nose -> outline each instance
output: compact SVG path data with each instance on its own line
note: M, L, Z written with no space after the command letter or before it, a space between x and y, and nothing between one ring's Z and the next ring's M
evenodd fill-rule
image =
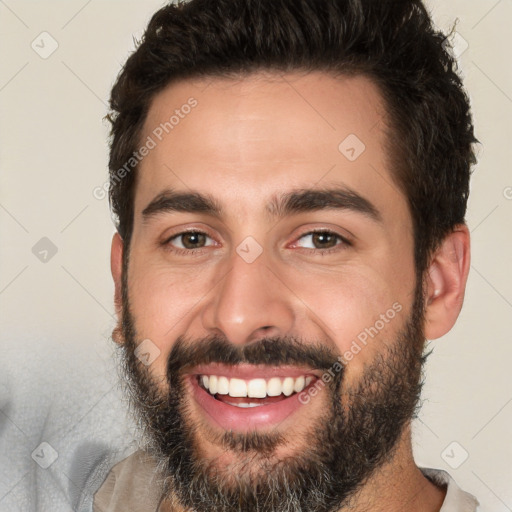
M293 306L294 295L279 276L277 269L269 269L269 264L263 253L260 257L251 263L247 263L236 252L230 261L230 266L225 276L211 294L202 311L202 319L203 327L211 334L223 334L231 343L240 345L249 343L261 338L284 336L291 333L294 327L295 317Z

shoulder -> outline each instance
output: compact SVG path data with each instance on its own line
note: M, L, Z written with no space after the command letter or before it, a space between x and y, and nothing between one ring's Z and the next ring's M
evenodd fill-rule
M426 477L436 485L446 488L446 495L441 510L438 512L480 512L480 505L477 499L471 494L462 490L448 472L438 469L420 467L420 469L424 475Z
M112 512L131 509L146 512L155 512L158 508L161 496L156 464L152 458L142 450L138 450L114 465L95 494L93 500L93 511Z

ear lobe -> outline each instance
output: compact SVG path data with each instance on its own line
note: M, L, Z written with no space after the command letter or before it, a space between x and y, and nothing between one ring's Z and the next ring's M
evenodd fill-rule
M121 319L122 309L122 267L124 243L120 235L116 232L113 237L111 247L111 271L114 282L115 289L114 298L115 310L119 320Z
M470 235L466 224L456 226L453 232L447 235L433 256L428 271L426 296L425 301L425 338L430 339L435 339L444 335L453 327L462 307L467 279L470 265Z

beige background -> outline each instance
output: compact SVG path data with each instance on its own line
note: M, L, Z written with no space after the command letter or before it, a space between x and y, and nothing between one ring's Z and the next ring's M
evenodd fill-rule
M81 472L98 454L125 446L131 431L117 387L109 335L114 324L109 252L113 229L106 199L97 200L91 192L107 178L107 123L103 122L109 90L122 63L133 47L133 36L140 37L150 16L162 3L158 1L40 1L0 0L0 17L2 64L0 68L0 234L1 238L0 295L0 511L74 511L73 500L84 476ZM434 353L429 357L423 407L415 428L415 456L419 465L448 470L462 488L476 495L487 512L512 511L512 381L511 377L512 259L512 188L510 126L512 118L512 69L509 56L512 7L510 0L431 0L430 4L437 24L445 30L458 17L459 50L466 48L459 61L472 102L480 146L467 219L472 233L472 266L464 308L457 326L443 338L431 343ZM58 251L40 261L48 247L47 237ZM45 59L39 54L58 44L56 51Z

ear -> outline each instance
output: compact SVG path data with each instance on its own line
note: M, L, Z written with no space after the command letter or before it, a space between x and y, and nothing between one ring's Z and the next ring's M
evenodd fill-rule
M121 319L122 309L122 266L124 245L121 236L116 232L113 237L111 247L111 271L114 282L115 288L114 301L116 313L119 321Z
M453 327L462 307L467 279L470 265L470 235L466 224L455 226L454 231L447 235L433 256L428 269L427 286L425 301L425 337L430 340L438 338L444 335Z

